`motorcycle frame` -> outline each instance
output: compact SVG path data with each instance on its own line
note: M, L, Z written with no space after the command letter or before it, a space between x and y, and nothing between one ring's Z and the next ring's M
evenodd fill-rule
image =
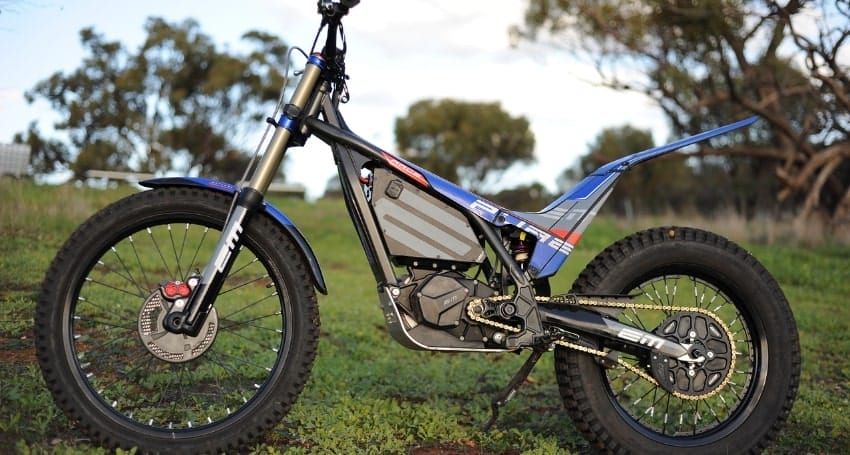
M279 118L268 120L274 127L274 133L250 180L242 188L204 179L160 179L144 182L145 186L189 185L204 186L235 193L235 200L216 247L186 305L173 307L163 322L170 332L195 335L214 304L214 299L238 252L244 227L255 214L263 210L270 212L293 237L309 263L317 289L326 294L324 281L312 250L288 218L264 201L264 196L288 149L304 144L308 137L315 136L330 146L338 170L344 201L375 278L387 327L394 339L409 348L426 350L500 352L535 346L547 338L543 326L544 315L536 303L533 282L554 275L562 266L622 174L633 166L690 145L753 124L759 117L752 117L664 145L622 157L600 167L539 212L522 212L506 209L394 154L385 151L358 136L349 129L339 111L341 80L336 60L345 53L336 49L336 33L344 12L327 20L327 52L311 55L293 93ZM525 323L522 333L512 336L500 347L454 344L429 344L412 336L399 309L400 285L390 253L373 208L361 186L361 168L385 168L395 176L462 214L481 241L489 247L516 287L513 301ZM588 310L577 309L548 318L563 326L576 327L643 348L651 348L672 357L687 356L687 349L646 332L643 339L628 339L622 335L624 329L634 329ZM506 229L517 229L535 240L527 268L521 268L504 245L501 232Z

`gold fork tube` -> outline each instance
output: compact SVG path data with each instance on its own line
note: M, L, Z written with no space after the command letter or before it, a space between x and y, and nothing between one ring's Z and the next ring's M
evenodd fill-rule
M264 195L279 167L285 154L288 141L292 135L292 131L282 126L278 125L250 181L247 186ZM308 63L292 97L289 104L297 107L299 112L303 110L312 94L321 74L321 68L316 64Z

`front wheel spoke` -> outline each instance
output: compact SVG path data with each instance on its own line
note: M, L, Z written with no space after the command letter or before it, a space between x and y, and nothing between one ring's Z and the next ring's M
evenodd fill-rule
M94 284L105 287L124 294L131 296L135 298L141 298L143 299L147 297L145 290L138 286L136 287L141 291L137 294L129 291L101 281L95 279L87 276L86 281L89 283Z
M247 262L243 265L236 269L232 269L229 274L231 275L229 276L235 276L237 275L252 265L258 263L259 259L257 257L253 257L255 258ZM268 276L267 273L266 276ZM240 251L241 253L241 248Z
M187 269L187 274L193 269L195 265L203 245L205 244L206 239L209 232L209 227L204 227L203 233L200 240L198 242L194 252L191 260ZM189 225L187 225L187 230L189 229Z
M223 295L228 293L239 289L252 284L269 278L268 274L258 277L248 281L239 284L227 289L220 292L219 295Z
M255 346L265 346L266 339L259 340L259 341L245 335L236 331L228 332L227 335L237 337L241 339L250 343ZM251 327L266 331L271 332L279 336L284 332L279 329L275 329L267 328L260 326L249 326Z
M100 276L106 277L110 275L115 275L135 288L139 289L139 295L142 296L146 294L150 290L146 290L144 286L136 281L129 272L126 274L122 273L119 269L106 264L103 260L98 260L97 264L92 270L89 276L95 273ZM95 272L96 267L98 270Z
M113 322L102 319L93 318L89 318L82 316L77 316L79 322L89 322L97 325L124 330L124 331L133 332L137 328L134 326L122 325L118 323Z
M232 321L228 319L220 318L221 330L230 330L241 327L249 327L267 331L278 331L278 328L266 327L254 324L254 322L273 317L278 317L282 316L280 312L269 314L242 321ZM225 325L224 322L229 322L229 325Z
M130 282L139 290L139 295L143 296L150 291L146 291L143 285L139 283L133 275L132 271L125 262L115 246L111 246L111 250L120 265L126 272ZM133 245L131 239L131 246ZM132 239L132 237L129 238Z
M168 276L177 276L173 275L166 259L160 247L155 235L153 233L150 227L146 229L146 230L154 247L157 252L159 256L163 266L165 269Z
M181 264L181 257L178 253L178 249L175 243L172 228L170 222L167 226L167 229L172 248L172 253L173 251L176 266L177 270L177 277L183 277L184 275L182 271Z
M75 313L75 319L84 319L86 312L80 310L91 310L91 312L98 312L95 310L100 310L103 314L112 315L118 319L123 320L131 320L134 316L130 310L126 310L123 305L119 303L114 306L116 306L118 310L123 310L122 312L128 314L118 314L114 311L116 308L111 309L107 307L107 305L94 300L90 300L83 296L78 297L77 311Z
M220 316L220 319L225 319L230 318L235 315L242 312L247 310L269 299L278 295L279 294L275 291L252 302L246 305L242 306L237 310L229 313L225 315Z
M207 353L208 360L217 365L228 374L226 375L220 375L216 377L217 382L220 382L224 378L233 378L234 381L239 382L244 381L249 382L245 374L245 371L227 363L221 357L222 357L221 353Z
M136 247L133 237L128 235L128 239L137 263L138 267L141 272L145 283L149 283L151 282L147 276L147 272L145 268L142 263L141 259Z
M151 364L154 357L148 357L147 361L128 370L123 373L115 367L112 367L111 372L115 373L114 378L110 381L99 385L98 388L103 391L110 390L123 379L129 377L133 373L142 369L143 366L146 370ZM143 387L141 383L137 381L132 381L132 390L136 391L141 396L148 396L150 391ZM125 393L131 390L131 389L125 386L120 389L120 391ZM140 389L145 389L144 391Z
M267 371L271 371L270 367L260 365L254 362L248 360L243 356L236 356L221 352L215 353L223 359L221 360L232 360L232 362L238 364L255 368L258 370Z

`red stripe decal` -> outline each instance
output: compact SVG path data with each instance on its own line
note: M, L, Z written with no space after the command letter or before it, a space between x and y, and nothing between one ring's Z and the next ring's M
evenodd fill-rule
M427 179L420 173L392 155L386 152L382 152L383 156L387 160L388 164L397 170L415 181L424 187L428 187L429 185Z
M580 240L583 234L576 232L570 232L566 230L562 229L550 229L549 232L554 235L564 240L571 245L575 246Z

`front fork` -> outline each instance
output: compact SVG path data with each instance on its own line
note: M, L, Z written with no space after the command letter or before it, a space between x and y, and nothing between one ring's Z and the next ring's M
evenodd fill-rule
M228 274L235 260L241 245L241 236L247 223L253 214L262 207L264 195L249 186L241 189L237 194L235 204L228 215L228 219L213 253L212 258L206 265L198 282L184 305L180 305L176 302L164 319L165 329L173 333L179 333L195 336L199 333Z
M315 54L310 57L297 87L278 121L270 120L275 126L274 133L250 181L240 189L210 260L205 267L198 282L184 305L174 305L164 319L164 327L170 332L196 336L199 332L240 250L245 227L253 215L263 207L264 196L282 161L288 147L296 144L294 138L303 138L308 132L303 120L318 115L323 99L330 90L329 82L320 82L320 76L327 65L321 55Z

